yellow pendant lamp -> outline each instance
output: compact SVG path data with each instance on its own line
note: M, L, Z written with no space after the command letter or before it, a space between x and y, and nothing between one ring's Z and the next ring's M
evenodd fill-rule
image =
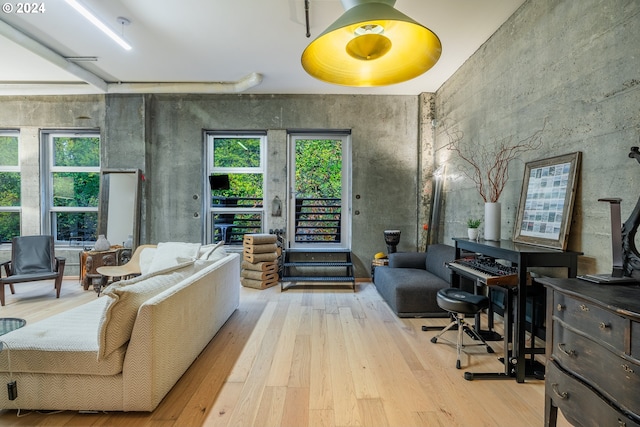
M369 87L395 84L415 78L430 69L440 58L442 48L440 40L432 31L392 7L396 0L341 0L346 12L313 41L303 52L301 60L304 70L314 77L323 81L339 85Z

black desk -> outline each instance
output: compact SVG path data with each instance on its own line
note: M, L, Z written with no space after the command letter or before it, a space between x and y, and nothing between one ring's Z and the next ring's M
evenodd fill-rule
M568 277L575 277L577 273L577 257L583 253L578 252L566 251L518 243L506 240L497 241L475 240L470 240L466 238L454 238L456 251L455 258L460 259L462 250L476 253L512 262L518 269L519 282L513 293L515 297L515 307L513 321L507 320L510 316L505 316L505 356L504 360L505 370L500 373L481 373L475 374L465 373L465 378L469 379L480 378L510 378L515 377L518 383L524 382L526 374L527 353L532 354L531 361L534 353L544 353L544 349L526 348L526 313L527 277L528 267L566 267ZM451 285L459 287L459 276L454 272ZM513 326L513 334L509 333ZM505 309L506 314L508 308L510 304ZM512 344L511 349L508 344ZM509 295L507 300L511 299Z

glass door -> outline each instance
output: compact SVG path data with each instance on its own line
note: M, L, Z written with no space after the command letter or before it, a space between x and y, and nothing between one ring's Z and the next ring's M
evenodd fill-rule
M289 184L288 223L288 247L309 250L350 249L351 238L350 225L350 136L346 134L291 134L289 141Z

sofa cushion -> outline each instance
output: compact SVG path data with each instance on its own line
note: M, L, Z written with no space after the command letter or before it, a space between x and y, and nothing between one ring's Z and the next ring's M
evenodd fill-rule
M222 241L215 244L202 246L199 251L198 258L200 260L216 261L225 257L226 257L227 253L224 246L225 242Z
M0 371L8 372L9 368L7 356L10 352L12 372L56 374L95 375L103 376L116 375L122 371L126 347L121 347L100 361L96 360L98 349L97 331L99 327L102 313L108 299L98 298L90 302L11 332L1 337L11 351L0 351Z
M153 247L149 247L151 248L146 248L141 251L139 260L140 266L140 270L142 276L148 274L157 248Z
M174 266L186 261L195 260L198 256L198 252L201 246L201 243L169 242L160 242L157 246L153 259L149 268L148 273L152 273L169 267Z
M430 272L449 283L451 279L451 270L447 267L446 263L455 260L455 248L452 246L441 244L428 245L425 267Z
M387 266L394 268L412 268L425 269L426 252L396 252L388 255L389 262Z
M105 288L103 298L107 299L102 313L100 326L98 330L98 360L105 358L129 341L138 309L143 302L185 279L195 271L194 260L184 263L151 273L145 276L139 276L132 279L116 282Z

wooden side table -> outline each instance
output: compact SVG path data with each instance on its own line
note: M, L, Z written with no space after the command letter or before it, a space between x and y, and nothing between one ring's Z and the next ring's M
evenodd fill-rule
M372 260L371 269L371 277L373 281L375 273L375 268L379 266L388 266L389 262L388 258L382 258L380 259L374 259Z
M90 285L93 285L95 291L99 293L101 286L102 276L96 271L98 267L107 266L116 266L121 265L127 262L131 255L131 250L119 247L113 247L109 250L105 251L85 251L80 253L80 280L83 286L84 290L88 290Z

